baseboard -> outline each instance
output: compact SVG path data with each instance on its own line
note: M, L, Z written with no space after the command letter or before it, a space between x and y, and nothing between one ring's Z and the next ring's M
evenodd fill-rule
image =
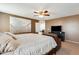
M79 42L72 41L70 40L65 40L65 41L77 44L79 44Z

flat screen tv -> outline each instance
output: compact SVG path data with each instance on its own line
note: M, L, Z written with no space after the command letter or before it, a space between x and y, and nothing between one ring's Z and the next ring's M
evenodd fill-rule
M62 31L62 27L60 26L51 26L51 32L58 31Z

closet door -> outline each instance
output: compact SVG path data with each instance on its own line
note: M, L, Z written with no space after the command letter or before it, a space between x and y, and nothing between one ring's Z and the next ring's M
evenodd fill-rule
M31 32L31 20L20 18L15 17L11 16L10 19L10 32L15 33L22 33L27 32Z

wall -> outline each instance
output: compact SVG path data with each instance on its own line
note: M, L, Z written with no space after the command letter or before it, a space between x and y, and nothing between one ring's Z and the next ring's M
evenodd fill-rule
M51 29L51 26L55 25L53 26L57 25L61 25L62 27L62 31L66 32L65 33L65 39L67 40L76 41L74 42L79 42L79 15L73 15L75 16L71 16L59 18L55 19L47 20L46 23L46 32L50 32L51 31L50 27Z
M35 33L36 29L36 28L35 24L39 22L36 20L32 20L31 23L31 32L34 33Z
M10 31L9 26L9 15L2 13L0 13L0 32L6 32Z

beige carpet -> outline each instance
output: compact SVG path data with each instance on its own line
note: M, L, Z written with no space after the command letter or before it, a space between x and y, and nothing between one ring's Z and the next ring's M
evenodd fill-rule
M58 51L56 55L79 55L79 44L76 44L68 42L62 42L62 46L60 50Z

